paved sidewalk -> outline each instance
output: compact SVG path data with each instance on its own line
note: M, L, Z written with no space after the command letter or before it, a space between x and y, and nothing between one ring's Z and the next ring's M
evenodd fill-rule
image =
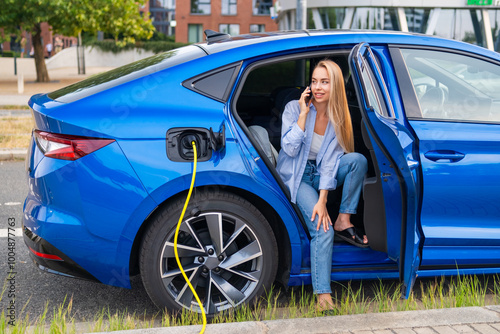
M13 94L5 95L0 93L0 108L2 105L7 106L26 106L28 103L29 99L32 95L18 94L17 95Z
M233 323L208 325L204 333L211 334L227 333L270 334L306 333L311 334L317 333L368 334L443 334L474 333L487 334L500 333L500 305L494 306L458 308L418 311L410 311L339 316L316 318ZM193 334L201 332L201 325L193 326L173 327L118 331L112 333L137 334L141 333L154 334Z
M88 76L84 76L78 76L67 78L60 78L47 83L38 83L34 81L28 81L24 82L24 88L21 94L18 91L18 82L15 80L5 80L0 77L0 108L3 106L21 106L26 107L31 96L40 93L48 93L67 86L82 80Z
M35 80L37 74L27 73L19 83L20 77L12 75L13 76L0 76L0 108L3 106L26 106L31 96L35 94L52 92L53 91L67 86L87 78L98 73L104 72L113 68L114 67L88 67L85 75L79 75L76 68L60 68L49 71L50 82L46 83L37 83ZM22 91L19 90L20 86L21 84Z

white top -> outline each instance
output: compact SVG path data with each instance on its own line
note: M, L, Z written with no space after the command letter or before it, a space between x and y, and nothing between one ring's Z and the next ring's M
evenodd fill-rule
M324 138L325 137L314 132L313 135L311 143L311 146L308 158L308 160L316 160L317 155L323 142Z

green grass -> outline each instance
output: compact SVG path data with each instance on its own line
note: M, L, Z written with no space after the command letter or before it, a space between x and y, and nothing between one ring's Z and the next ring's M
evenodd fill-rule
M347 285L344 285L339 296L337 290L335 290L334 295L334 300L336 309L339 315L357 314L366 313L370 312L370 307L372 303L370 299L365 296L365 291L361 285L357 288L353 288L351 282L348 282ZM314 306L314 301L311 301L313 304Z
M6 116L4 117L0 117L0 149L28 148L31 136L31 132L34 126L33 120L31 116Z
M416 286L408 299L400 299L402 284L382 281L375 281L364 286L357 282L337 283L332 295L334 300L337 315L447 308L474 306L486 306L487 302L500 303L500 276L487 277L465 276L458 276L454 278L444 278L422 281ZM245 305L237 309L218 314L211 319L209 323L221 323L251 321L259 321L294 318L307 318L321 316L316 310L316 301L314 295L302 288L291 289L287 294L287 298L282 298L283 291L271 290L263 297L257 300L254 307ZM91 325L84 332L95 332L162 327L202 325L202 315L184 309L178 314L163 312L153 315L130 313L126 310L113 313L108 309L103 309L91 319L86 319ZM22 309L14 326L9 325L4 312L0 313L0 333L22 333L29 332L38 334L49 333L76 333L75 314L73 310L73 300L69 299L50 311L47 303L41 315L34 319ZM52 316L49 322L47 315L51 312ZM286 304L279 301L286 299Z
M464 275L455 277L450 284L447 284L444 278L438 281L437 279L433 282L426 285L421 284L420 289L422 294L421 299L424 309L449 308L475 306L482 306L486 305L486 296L488 292L488 280L482 281L476 276L462 276ZM493 288L490 292L498 296L498 289ZM498 284L499 277L496 275L494 286Z
M395 286L394 283L390 284L386 284L381 280L379 280L378 283L374 284L373 290L375 291L375 295L373 299L373 305L377 308L375 312L388 312L393 311L397 309L396 305L400 302L401 292L400 294L401 287L401 283Z
M495 298L494 299L494 303L499 304L500 304L500 281L499 276L495 276L493 288L493 294Z
M1 107L0 105L0 110L28 110L31 108L27 105L2 105Z

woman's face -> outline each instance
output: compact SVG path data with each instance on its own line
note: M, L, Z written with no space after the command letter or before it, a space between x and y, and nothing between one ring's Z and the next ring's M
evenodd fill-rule
M314 71L312 76L311 83L311 89L314 99L318 103L327 103L330 97L330 86L331 88L330 81L331 81L328 76L327 70L323 67L317 67Z

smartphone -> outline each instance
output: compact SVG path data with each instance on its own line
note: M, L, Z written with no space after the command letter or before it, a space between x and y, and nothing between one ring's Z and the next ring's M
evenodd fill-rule
M309 96L305 98L306 105L307 103L308 105L313 98L314 98L311 90L309 94ZM310 85L308 87L310 90Z

